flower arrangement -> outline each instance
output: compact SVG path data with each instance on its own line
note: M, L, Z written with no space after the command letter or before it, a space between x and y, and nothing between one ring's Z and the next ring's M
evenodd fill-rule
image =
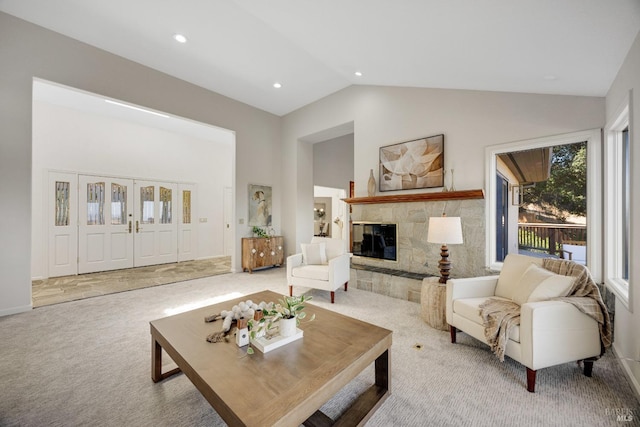
M261 227L258 227L254 225L251 231L256 237L264 237L268 238L272 236L274 234L272 228L269 228L265 229Z
M248 323L251 339L255 339L262 335L267 334L274 329L277 323L281 319L296 319L296 325L300 324L301 320L306 319L305 303L313 298L310 296L301 295L303 296L285 296L276 303L270 302L262 309L263 317L259 319L251 319ZM247 350L247 354L254 354L253 350L250 346ZM307 321L312 321L316 318L314 313Z

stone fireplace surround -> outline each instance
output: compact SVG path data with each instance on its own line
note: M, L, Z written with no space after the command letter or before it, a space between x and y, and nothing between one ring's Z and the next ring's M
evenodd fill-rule
M485 203L481 189L468 192L452 192L411 194L398 196L386 196L345 199L352 207L351 220L397 224L397 262L357 256L352 257L352 263L350 283L360 289L415 302L420 302L422 278L430 276L439 276L440 245L427 242L428 223L429 217L442 215L443 211L449 216L461 216L464 243L460 245L450 245L449 250L452 263L451 277L473 277L488 274L485 266Z

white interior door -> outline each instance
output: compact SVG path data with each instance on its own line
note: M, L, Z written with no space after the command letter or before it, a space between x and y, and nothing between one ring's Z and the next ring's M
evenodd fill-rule
M134 267L132 210L133 204L133 180L83 175L79 175L78 200L78 274Z
M68 275L74 275L78 273L77 252L78 248L77 241L78 237L77 218L77 174L50 172L48 178L46 220L48 233L48 277L56 277Z
M135 180L135 204L134 263L135 267L173 262L177 262L177 223L176 208L177 184Z
M195 206L195 201L196 193L194 184L178 184L179 195L178 224L178 261L186 261L195 259L197 247L197 228Z

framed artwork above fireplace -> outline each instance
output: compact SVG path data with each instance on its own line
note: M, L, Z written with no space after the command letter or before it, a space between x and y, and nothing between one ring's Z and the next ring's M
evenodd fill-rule
M379 150L379 188L381 192L388 191L444 187L444 135L441 134L382 147Z

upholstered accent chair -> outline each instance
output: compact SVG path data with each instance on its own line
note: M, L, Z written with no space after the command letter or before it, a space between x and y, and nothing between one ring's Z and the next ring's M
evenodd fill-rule
M331 304L335 299L335 291L343 285L346 292L350 275L350 253L346 250L346 240L321 237L313 237L310 244L302 244L302 252L287 257L287 279L289 286L289 293L293 296L293 286L297 286L325 290L330 292Z
M496 353L496 342L487 327L487 300L491 298L491 303L510 307L513 312L506 315L507 320L515 312L520 319L506 330L506 335L502 336L502 357L507 356L525 366L527 373L527 391L535 392L536 371L543 368L574 361L584 361L584 375L591 376L594 360L600 356L610 337L602 340L603 326L609 329L609 319L606 307L602 307L606 321L601 321L584 313L580 305L572 302L578 280L590 282L590 295L596 294L599 302L589 306L599 312L602 302L598 291L584 265L576 267L572 261L558 260L547 260L521 255L510 254L506 257L500 275L448 280L446 292L446 318L450 330L451 342L456 344L456 333L459 329L474 338L491 346ZM572 275L555 274L549 271L548 263L555 263ZM581 302L593 304L593 296L585 298L586 292L579 291ZM581 272L581 278L572 277Z

